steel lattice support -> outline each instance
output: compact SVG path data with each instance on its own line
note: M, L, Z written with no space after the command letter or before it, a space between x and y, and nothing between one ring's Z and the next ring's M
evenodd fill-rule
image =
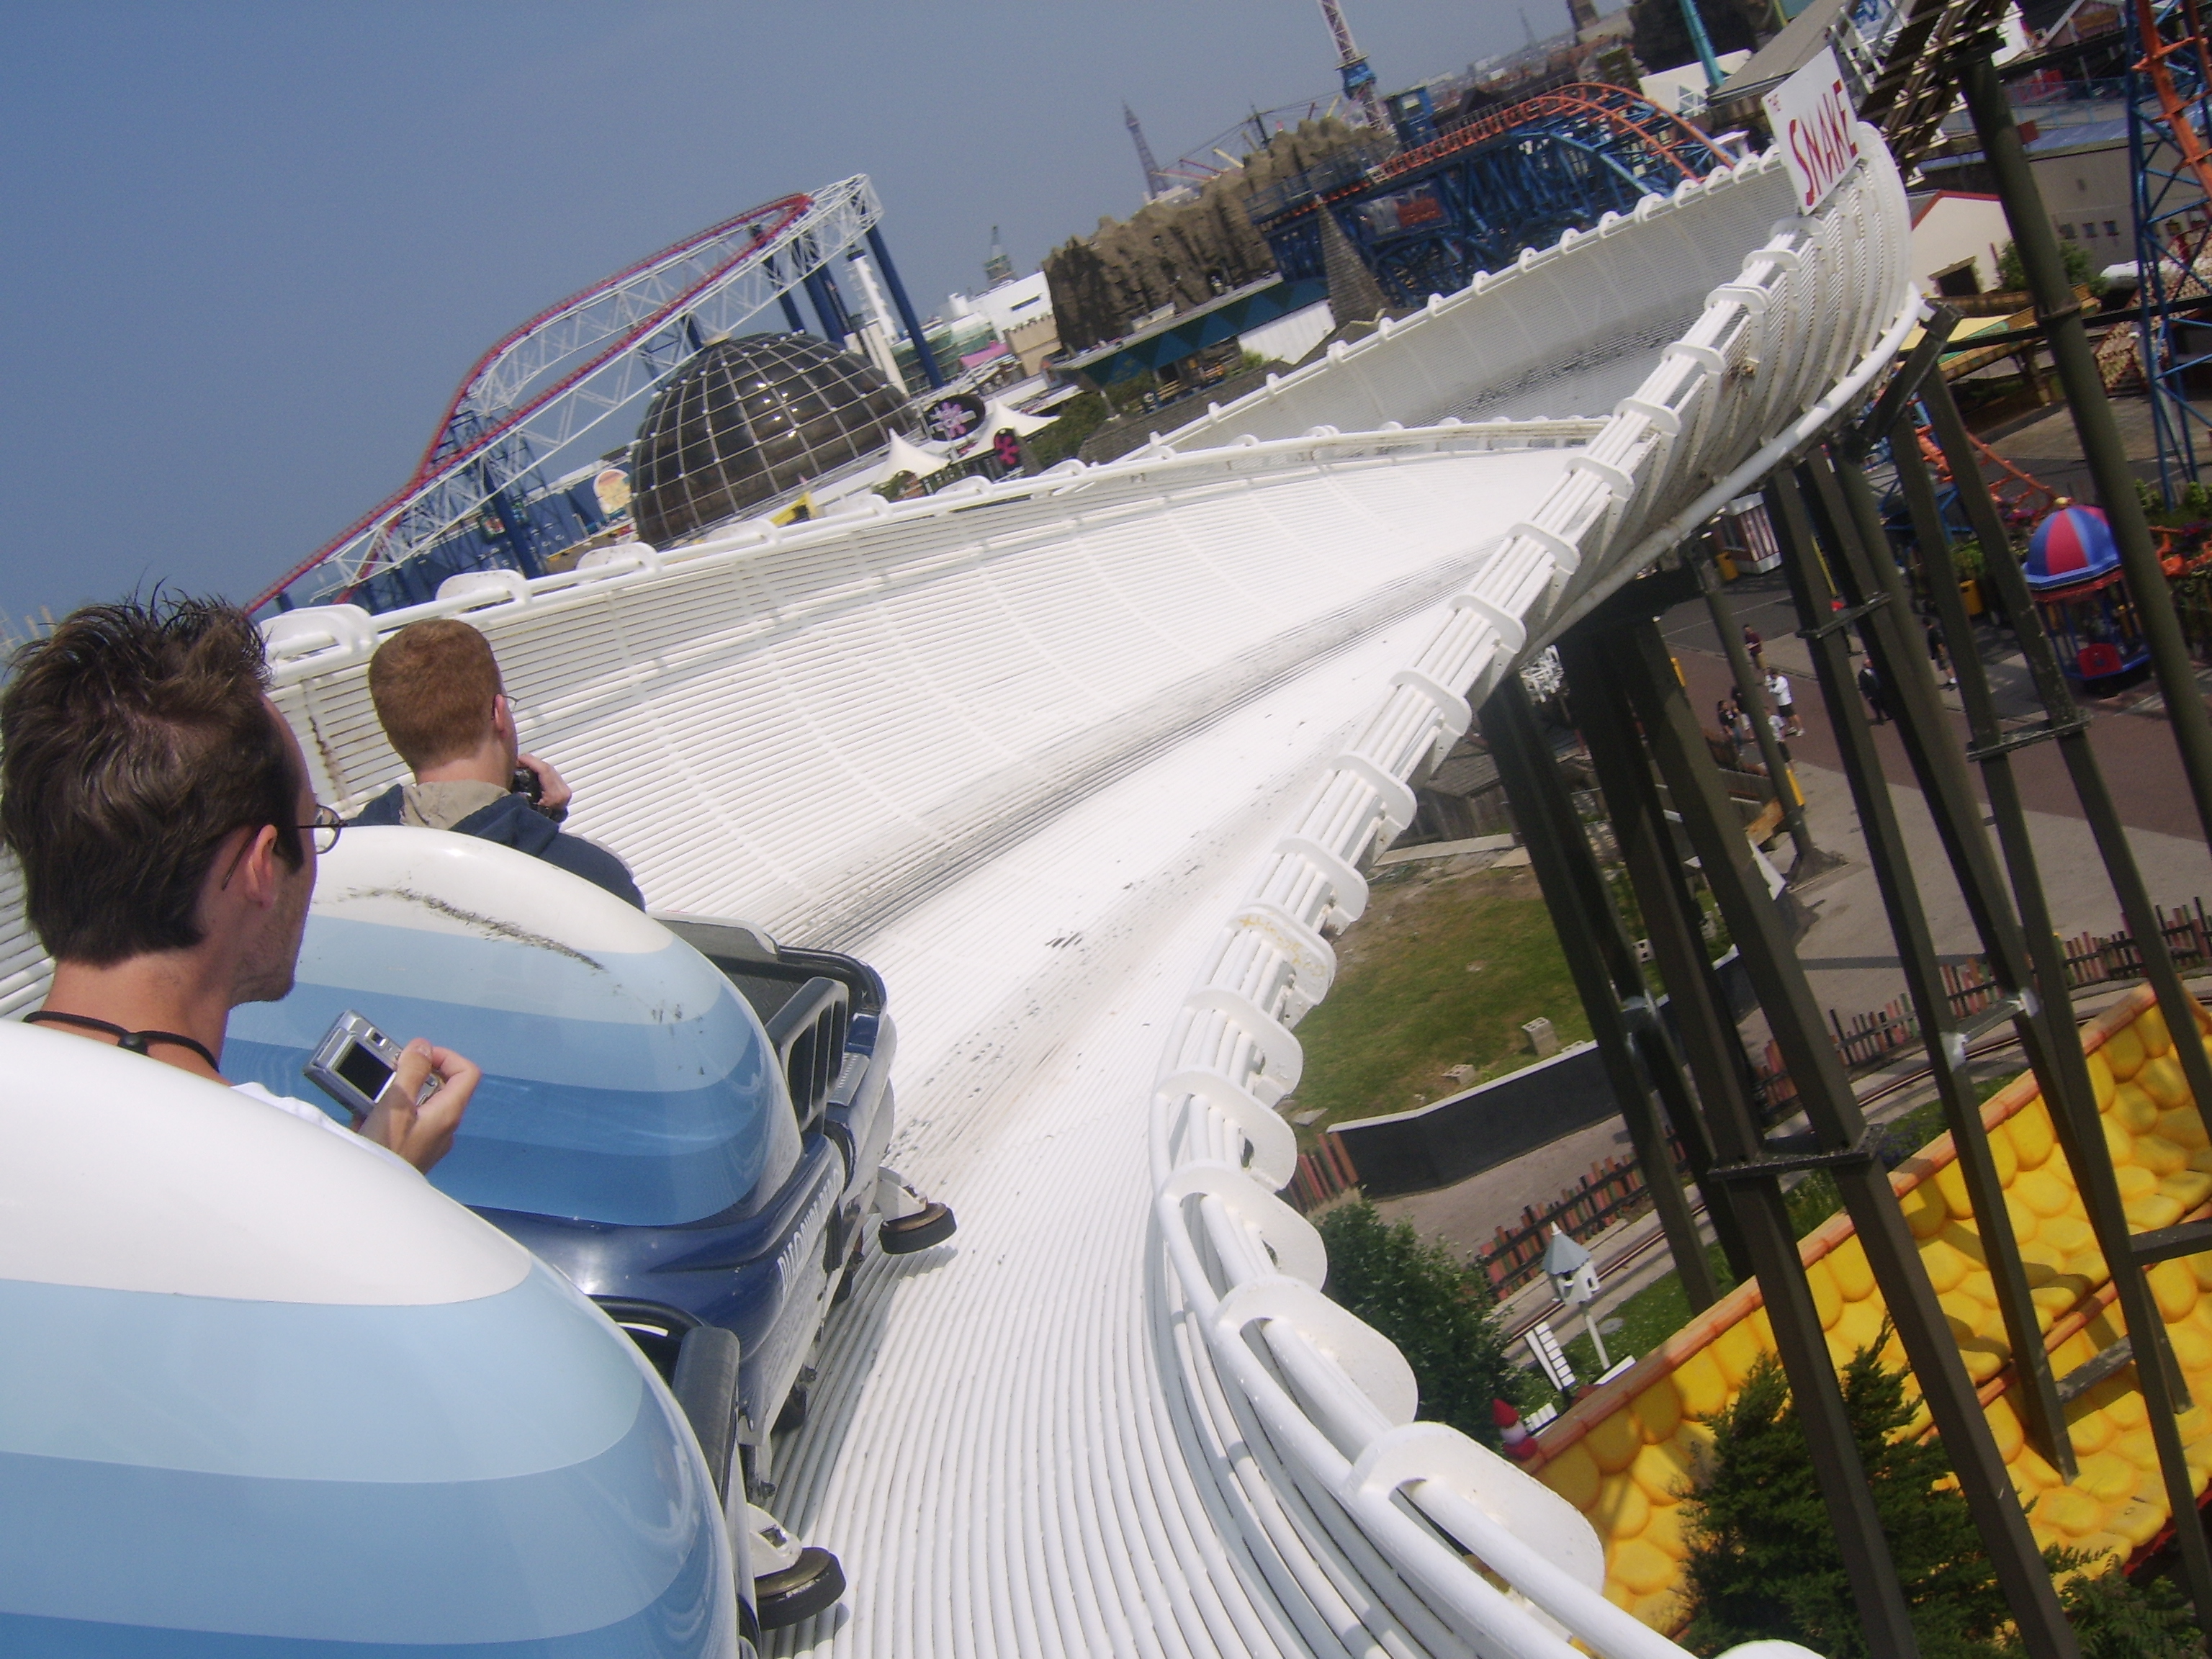
M1643 621L1612 636L1605 668L1627 698L1754 983L1811 1127L1802 1137L1763 1136L1729 1096L1705 1103L1717 1146L1728 1160L1713 1175L1735 1184L1739 1218L1759 1273L1771 1318L1874 1650L1903 1655L1917 1651L1879 1527L1869 1525L1863 1486L1832 1391L1835 1376L1781 1207L1780 1177L1801 1170L1826 1169L1840 1190L1926 1405L1934 1419L2029 1653L2066 1659L2078 1653L1943 1313L1781 919L1765 888L1656 625ZM1796 514L1776 523L1790 558L1811 558ZM1820 625L1832 630L1858 620L1849 613Z
M1643 197L1662 195L1725 164L1726 159L1701 132L1631 91L1610 86L1577 83L1523 101L1364 171L1349 173L1329 163L1255 198L1251 211L1285 276L1322 276L1319 215L1331 212L1395 302L1407 306L1463 289L1480 270L1502 269L1525 247L1544 245L1568 228L1588 229L1608 212L1626 213Z
M1743 1081L1741 1049L1723 1006L1684 1028L1698 1070L1700 1103L1719 1162L1711 1178L1727 1186L1729 1208L1753 1267L1856 1607L1873 1651L1906 1656L1918 1651L1897 1573L1872 1500L1783 1196L1782 1177L1806 1167L1831 1167L1868 1232L1867 1250L1892 1308L1948 1337L1884 1176L1881 1184L1894 1226L1876 1217L1875 1195L1845 1179L1862 1152L1864 1127L1838 1069L1796 961L1656 624L1647 619L1607 628L1585 623L1571 635L1569 654L1586 678L1577 683L1577 709L1602 698L1615 710L1607 723L1622 732L1641 728L1642 752L1620 741L1591 747L1618 835L1665 836L1665 822L1625 810L1649 787L1632 775L1654 763L1788 1055L1815 1126L1811 1146L1783 1149L1768 1142ZM1644 915L1680 935L1680 901L1653 872L1677 860L1670 836L1631 865ZM1699 1002L1707 975L1668 972L1668 991ZM1678 941L1673 955L1703 956L1695 943ZM1918 1275L1919 1296L1905 1291L1899 1275Z
M2212 355L2212 325L2193 319L2212 298L2212 44L2208 44L2199 0L2135 0L2126 8L2130 59L2128 123L2143 360L2157 443L2160 488L2169 505L2177 502L2181 486L2198 477L2200 445L2212 434L2212 419L2190 404L2184 381Z
M858 174L810 196L791 196L715 226L549 309L493 348L463 381L410 484L258 596L253 603L321 602L347 595L370 574L401 564L489 517L501 523L517 563L527 566L532 550L519 500L544 466L642 395L708 337L736 331L749 319L805 288L835 258L864 244L880 220L881 206L866 176Z
M1684 1074L1558 770L1519 678L1508 675L1482 708L1481 726L1514 811L1603 1062L1613 1096L1618 1101L1692 1311L1700 1311L1718 1298L1717 1284L1668 1142L1669 1129L1682 1139L1693 1175L1708 1180L1712 1154L1684 1085Z
M1953 653L1973 744L1968 754L1980 767L2019 911L2024 946L2035 988L2047 1008L2070 1005L2064 955L2051 921L2011 763L2013 750L2042 740L2056 743L2170 1028L2185 1035L2194 1029L2195 1016L2081 718L2019 567L1999 560L1987 568L2006 614L2012 617L2045 714L2039 724L2008 734L2000 724L1978 655L1970 648ZM2163 1322L2144 1273L2155 1261L2212 1246L2212 1227L2202 1223L2140 1236L2131 1233L2096 1117L2094 1094L2078 1048L2055 1023L2045 1060L2054 1070L2044 1090L2110 1269L2130 1334L2121 1346L2136 1361L2170 1503L2178 1518L2195 1509L2194 1482L2172 1415L2188 1401L2170 1358ZM1948 536L1908 417L1890 434L1924 568L1949 638L1970 638ZM2177 1528L2184 1579L2203 1619L2212 1607L2212 1557L2200 1528ZM1954 465L1971 453L1968 435L1946 384L1932 377L1925 392L1932 428ZM2212 1100L2212 1066L2203 1046L2177 1036L2176 1051L2195 1098ZM1986 489L1961 493L1974 533L2001 545L2002 529Z
M2136 490L2136 480L2082 322L2082 307L2067 278L2055 228L2026 157L2025 148L1991 57L1995 40L1984 36L1963 46L1954 59L1955 70L2017 247L2101 508L2107 516L2140 620L2199 821L2212 836L2212 720L2195 678L2195 668Z

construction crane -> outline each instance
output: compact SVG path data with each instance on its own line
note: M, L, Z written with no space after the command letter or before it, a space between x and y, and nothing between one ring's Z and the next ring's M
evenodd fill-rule
M1338 0L1318 0L1338 52L1340 75L1345 95L1363 111L1365 125L1376 131L1386 132L1390 130L1381 109L1376 91L1376 76L1353 39Z

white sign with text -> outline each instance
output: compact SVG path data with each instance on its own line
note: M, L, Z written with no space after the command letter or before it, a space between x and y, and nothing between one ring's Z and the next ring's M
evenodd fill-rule
M1761 98L1773 139L1781 149L1798 192L1801 212L1815 211L1861 158L1856 117L1838 61L1829 46Z

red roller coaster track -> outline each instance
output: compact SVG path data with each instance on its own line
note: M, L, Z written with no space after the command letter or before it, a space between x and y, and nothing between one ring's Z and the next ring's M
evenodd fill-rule
M1701 175L1677 150L1683 141L1704 149L1711 142L1688 123L1627 89L1602 83L1576 82L1540 94L1469 122L1425 144L1383 161L1373 172L1379 179L1397 177L1468 148L1486 143L1532 121L1556 116L1594 117L1625 136L1638 137L1654 152L1678 167L1686 179Z
M451 475L514 432L540 411L679 319L698 296L775 242L782 233L806 213L815 199L808 194L793 194L752 209L685 238L538 313L483 354L457 389L408 483L293 568L257 598L249 609L259 609L298 579L400 508L438 477ZM582 331L593 337L575 346L552 349L547 366L586 354L560 378L513 401L495 395L483 412L491 418L459 446L446 447L456 422L497 368L525 345L596 303L617 298L653 274L680 264L736 233L750 231L745 240L722 250L674 291L653 295L643 313ZM526 364L518 377L518 389L535 377Z

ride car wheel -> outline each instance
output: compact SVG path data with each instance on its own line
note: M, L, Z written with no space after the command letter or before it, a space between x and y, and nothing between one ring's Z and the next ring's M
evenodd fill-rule
M852 1294L856 1276L862 1261L864 1250L864 1236L855 1237L851 1251L845 1262L832 1296L832 1306L842 1305Z
M951 1237L957 1230L957 1219L949 1207L941 1202L932 1201L913 1214L883 1220L879 1229L880 1244L886 1255L897 1255L927 1249Z
M794 1432L805 1425L808 1416L809 1401L808 1390L802 1385L794 1385L787 1395L773 1426L772 1433L781 1434Z
M846 1582L838 1557L818 1546L806 1546L790 1568L755 1579L757 1615L763 1630L778 1630L795 1625L834 1606L845 1592Z

